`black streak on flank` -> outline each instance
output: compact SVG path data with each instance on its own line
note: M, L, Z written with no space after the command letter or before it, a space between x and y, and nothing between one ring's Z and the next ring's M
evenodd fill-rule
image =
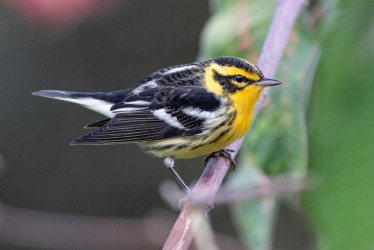
M231 113L229 118L231 119L228 125L229 126L231 126L234 122L237 115L237 111L236 111L232 113Z
M191 150L194 150L201 147L205 145L206 144L199 144L199 145L192 147Z
M218 135L215 139L208 143L210 144L215 143L220 139L232 129L230 128L229 128L225 130L220 133L219 136Z
M190 145L184 144L178 146L177 145L176 150L180 150L185 148L189 146Z

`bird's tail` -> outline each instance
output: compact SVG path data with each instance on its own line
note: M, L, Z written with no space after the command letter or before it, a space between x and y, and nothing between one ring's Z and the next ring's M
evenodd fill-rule
M110 92L75 92L71 91L49 90L43 90L31 93L34 95L49 98L56 99L65 101L79 104L87 108L102 114L108 117L112 117L115 115L109 110L114 104L122 101L132 89L127 89L122 91Z

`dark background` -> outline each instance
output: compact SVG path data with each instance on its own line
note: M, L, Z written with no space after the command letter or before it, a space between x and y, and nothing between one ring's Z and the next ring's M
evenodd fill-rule
M111 14L101 18L89 20L67 30L51 34L32 28L23 22L9 9L1 8L0 35L0 98L2 104L0 108L1 125L0 138L0 151L6 161L6 170L0 181L0 195L3 202L17 206L49 211L103 215L141 215L153 208L164 206L158 195L158 185L163 179L172 178L159 159L153 159L145 154L135 145L107 146L69 146L70 141L84 133L83 126L87 123L102 119L101 115L72 104L33 96L29 93L42 89L55 89L81 91L105 91L118 90L130 87L150 73L166 66L191 62L195 60L198 49L199 34L209 14L207 1L125 1ZM202 168L192 166L201 165L199 160L177 161L177 166L187 179L198 176Z

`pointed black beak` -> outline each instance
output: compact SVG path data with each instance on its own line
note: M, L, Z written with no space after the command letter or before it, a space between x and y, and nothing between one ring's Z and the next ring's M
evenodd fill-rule
M282 82L272 79L265 78L255 83L258 85L263 86L265 87L278 85L283 83L280 83Z

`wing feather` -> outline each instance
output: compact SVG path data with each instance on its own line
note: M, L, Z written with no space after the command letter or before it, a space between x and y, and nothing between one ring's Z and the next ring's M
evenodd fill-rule
M135 142L139 142L153 140L162 139L162 132L166 125L163 121L159 120L152 116L152 114L148 112L139 112L131 114L125 114L125 113L116 115L114 118L99 129L88 134L82 136L76 139L72 143L73 145L80 144L111 144L119 142L124 143Z
M179 88L162 88L148 89L135 95L131 95L125 98L122 102L115 104L112 108L113 112L117 111L117 115L108 122L102 124L103 126L97 130L76 139L71 144L109 144L120 143L141 142L166 139L178 136L187 136L201 134L204 130L203 124L206 120L207 112L214 112L220 107L220 101L215 95L201 88L190 88L183 87ZM125 109L131 107L129 105L141 107L137 110L128 113ZM195 112L188 113L183 111L188 107ZM205 112L203 116L199 116L199 112Z

